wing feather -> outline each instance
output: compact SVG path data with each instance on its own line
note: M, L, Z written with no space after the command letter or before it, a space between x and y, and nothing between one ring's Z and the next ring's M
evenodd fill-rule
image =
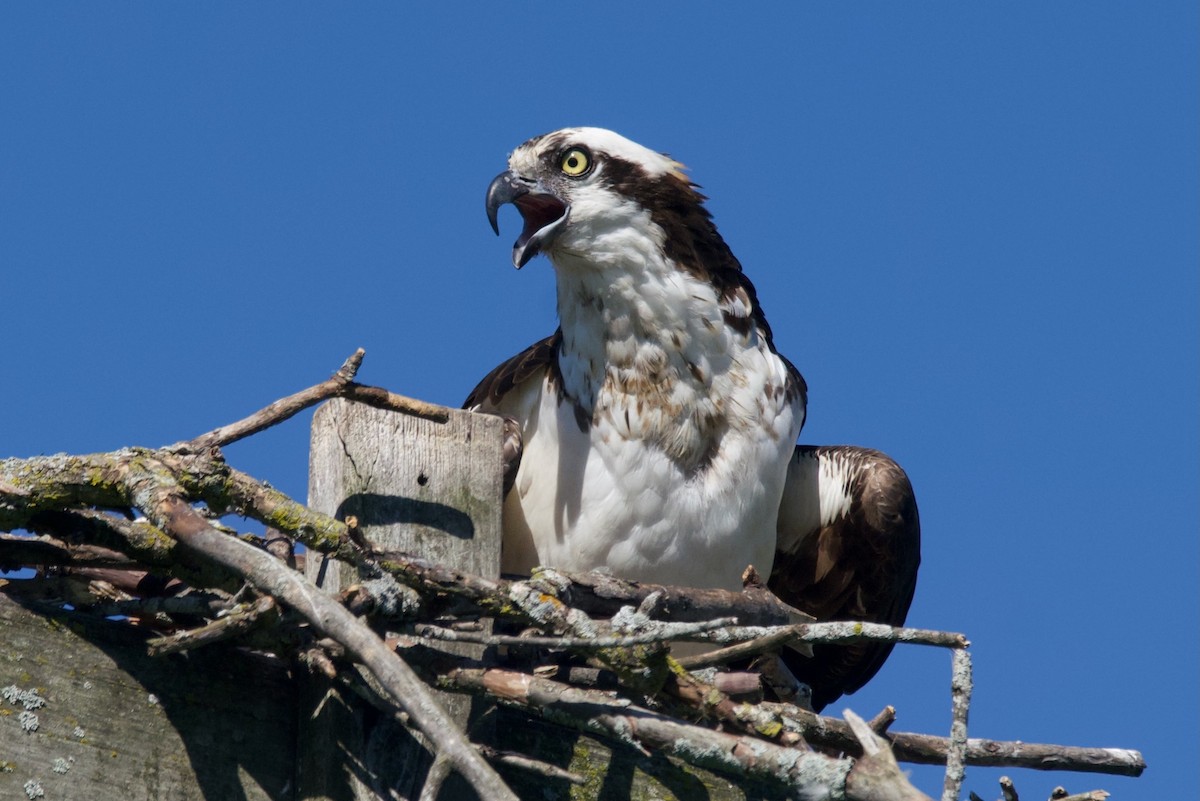
M916 501L907 475L892 459L877 451L847 446L798 446L791 462L780 511L778 548L769 586L781 599L821 620L858 620L902 626L912 600L920 558L920 527ZM785 651L784 659L797 678L812 686L814 708L818 710L842 695L860 689L880 668L891 651L891 644L864 643L851 646L814 645L812 659Z
M500 364L481 380L464 402L463 408L470 410L501 415L505 418L503 450L504 472L503 483L505 496L511 490L521 461L525 432L522 428L529 419L529 410L522 407L522 399L528 400L527 394L517 391L533 378L540 382L548 370L557 382L558 377L556 357L561 339L561 330L557 330L554 334L532 345L522 352Z
M550 370L557 383L561 387L556 358L562 339L561 328L552 335L536 343L499 365L480 381L464 402L463 408L486 412L498 411L503 408L505 396L532 377L540 375L546 370Z

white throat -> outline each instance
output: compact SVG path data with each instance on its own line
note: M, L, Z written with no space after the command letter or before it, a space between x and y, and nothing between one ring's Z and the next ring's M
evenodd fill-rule
M662 253L663 232L641 209L605 231L589 225L587 257L571 251L569 238L556 242L549 254L557 271L558 305L563 338L559 364L565 392L586 419L610 425L618 436L657 445L689 471L704 463L729 425L736 425L737 403L726 403L746 389L740 356L749 349L759 351L765 347L756 329L741 334L725 323L726 315L749 316L749 300L743 293L732 299L720 299L714 286L678 267Z

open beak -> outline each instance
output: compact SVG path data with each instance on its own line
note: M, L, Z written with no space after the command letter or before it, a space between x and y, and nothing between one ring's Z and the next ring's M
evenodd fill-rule
M510 170L499 174L491 183L487 191L486 208L488 219L494 231L499 235L497 215L499 207L509 202L516 206L524 221L523 229L513 246L512 259L517 270L524 266L567 221L571 207L557 196L543 189L538 183L522 177Z

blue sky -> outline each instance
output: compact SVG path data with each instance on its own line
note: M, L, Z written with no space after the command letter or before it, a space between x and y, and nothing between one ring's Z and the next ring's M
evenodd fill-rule
M1000 773L1012 774L1023 797L1104 787L1125 799L1194 792L1198 699L1198 371L1197 11L1193 3L904 4L880 3L523 5L27 3L0 8L0 326L0 457L164 444L200 434L325 377L359 345L368 350L361 380L455 406L490 367L555 328L553 273L543 258L516 273L508 262L517 216L505 209L497 240L483 216L483 192L513 147L530 136L570 124L607 126L682 160L706 192L719 227L755 282L780 348L807 376L811 403L802 442L864 444L886 450L907 468L920 498L925 553L911 624L965 632L973 641L977 686L970 727L973 736L1143 749L1151 767L1142 779L970 769L966 787L990 799ZM868 718L887 702L899 707L898 730L947 731L949 657L908 647L847 704ZM306 492L307 416L228 450L234 464L301 498ZM914 771L927 793L940 794L939 772Z

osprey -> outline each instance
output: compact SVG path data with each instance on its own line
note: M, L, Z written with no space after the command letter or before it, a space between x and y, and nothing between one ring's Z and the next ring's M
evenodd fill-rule
M749 564L770 576L768 586L786 602L822 620L847 619L903 624L912 598L919 559L919 521L911 485L901 468L880 452L848 446L816 447L795 445L806 415L806 383L795 367L777 352L755 289L712 221L702 196L677 162L605 129L568 128L531 139L516 149L487 191L486 210L495 231L499 206L514 203L525 221L511 256L518 270L539 252L549 257L557 276L558 331L493 369L468 397L465 407L511 418L523 447L504 505L503 569L526 573L538 564L576 571L605 568L624 578L665 584L738 589ZM890 644L815 647L812 659L787 653L789 668L812 689L815 709L861 687L883 665Z

